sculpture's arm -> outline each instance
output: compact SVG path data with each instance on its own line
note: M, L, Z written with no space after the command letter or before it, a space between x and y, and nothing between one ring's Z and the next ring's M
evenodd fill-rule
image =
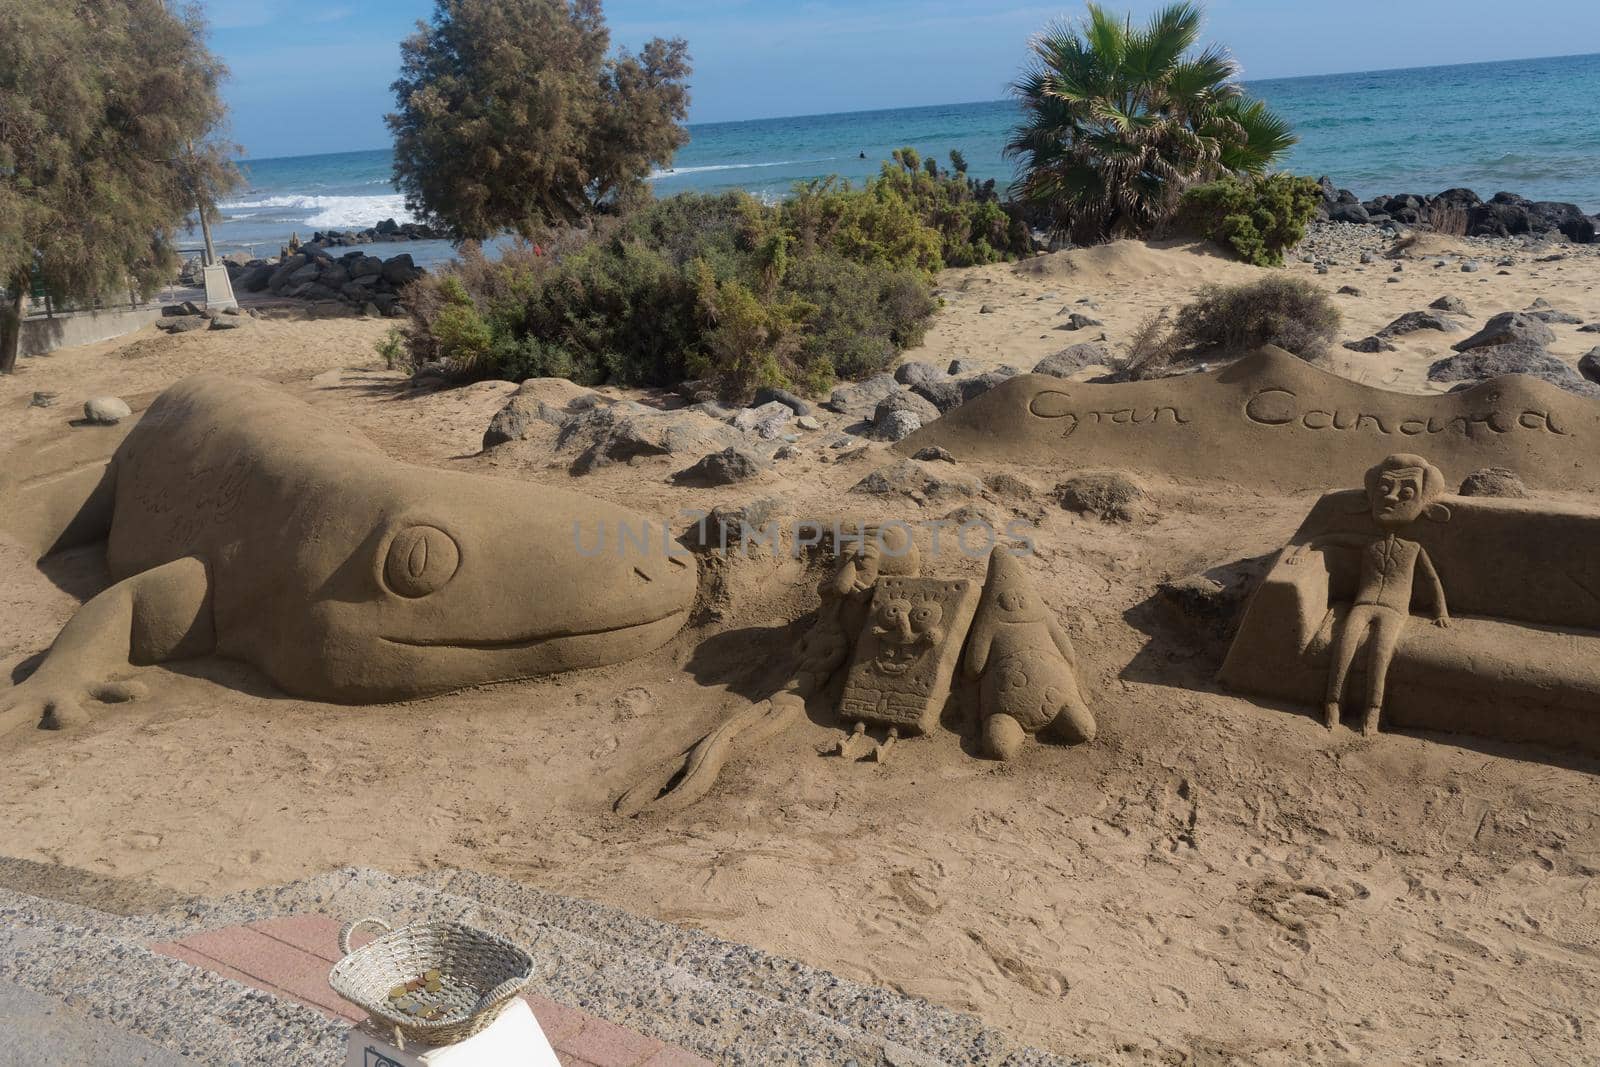
M1047 614L1046 622L1052 640L1076 677L1079 671L1079 660L1074 646L1065 630L1059 623L1053 614Z
M1360 548L1371 542L1372 538L1358 534L1332 533L1319 536L1293 548L1283 557L1283 562L1289 565L1298 565L1310 552L1319 551L1326 547L1341 547Z
M1425 549L1418 546L1418 565L1429 584L1435 610L1435 625L1442 627L1449 627L1450 619L1442 582Z
M57 728L75 725L87 718L82 706L84 700L124 701L136 697L142 686L113 680L131 666L202 655L215 648L210 584L205 564L198 559L183 558L116 583L83 605L65 625L36 671L18 686L0 693L0 735L19 726L39 725Z

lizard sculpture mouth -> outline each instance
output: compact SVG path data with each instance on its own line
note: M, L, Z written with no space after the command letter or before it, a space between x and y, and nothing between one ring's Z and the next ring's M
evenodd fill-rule
M471 649L488 651L520 649L559 640L604 634L619 634L654 626L664 621L687 615L687 609L677 608L650 619L615 626L520 636L502 639L412 638L386 636L382 639L390 643L411 647Z

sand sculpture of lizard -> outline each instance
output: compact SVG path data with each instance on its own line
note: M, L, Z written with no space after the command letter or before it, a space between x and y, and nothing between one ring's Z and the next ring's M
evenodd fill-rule
M290 695L341 703L370 703L409 699L480 684L624 661L667 642L684 622L696 594L697 565L657 524L654 552L621 551L619 529L646 530L646 517L569 491L469 473L422 468L391 460L370 441L261 381L206 374L184 380L160 394L106 459L0 487L0 515L40 553L104 537L113 585L83 605L67 623L37 670L13 689L0 689L0 731L30 724L63 728L85 719L90 701L135 697L141 686L123 679L134 666L214 653L254 664ZM598 550L600 536L617 539L609 551Z

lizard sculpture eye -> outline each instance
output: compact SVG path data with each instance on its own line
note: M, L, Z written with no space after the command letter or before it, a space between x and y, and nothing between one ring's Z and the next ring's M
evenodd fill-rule
M420 525L404 529L395 536L390 545L384 569L384 579L387 586L398 595L409 598L421 598L435 592L449 582L459 566L459 548L448 534L434 526Z

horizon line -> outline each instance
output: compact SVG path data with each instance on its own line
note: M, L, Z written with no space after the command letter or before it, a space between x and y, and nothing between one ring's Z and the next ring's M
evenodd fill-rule
M1574 59L1600 55L1598 51L1415 66L1370 68L1365 70L1331 71L1308 74L1239 79L1239 84L1244 85L1334 77L1386 74L1552 60ZM684 123L685 129L816 118L833 118L851 115L867 115L891 111L916 111L1008 102L1006 97L989 99L952 101L903 107L876 107L827 112L815 112ZM392 150L391 144L364 148L348 148L340 151L267 156L243 156L233 160L236 164L244 162L314 158L321 156Z

